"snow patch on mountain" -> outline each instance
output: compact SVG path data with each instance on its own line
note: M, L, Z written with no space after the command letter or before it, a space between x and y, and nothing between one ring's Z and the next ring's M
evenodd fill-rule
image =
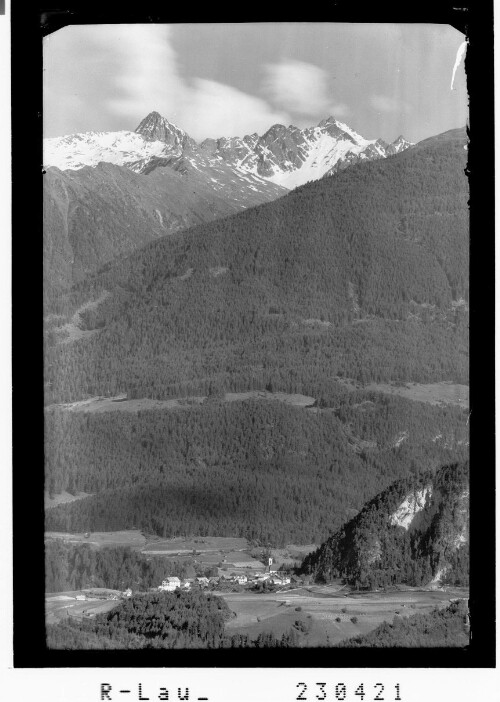
M167 153L171 156L172 150L162 141L149 141L136 132L126 131L117 132L89 132L61 137L48 138L44 140L43 149L43 159L44 167L54 166L62 170L77 170L87 166L96 167L100 161L122 166L137 165L132 170L138 171L137 162L141 162L138 169L142 170L143 166L154 156L160 156Z
M348 153L360 153L365 145L355 145L350 141L342 139L337 141L327 134L316 134L312 138L307 140L309 147L307 155L301 167L290 171L277 168L272 176L267 179L288 189L293 189L310 181L319 180Z
M322 121L316 126L301 130L294 126L274 125L262 136L255 134L239 137L207 139L199 145L181 129L154 111L143 119L135 131L103 132L89 132L44 140L44 167L54 166L63 170L74 170L104 162L127 167L137 173L147 173L159 166L168 166L183 174L188 169L204 172L208 169L224 169L224 182L230 172L235 179L246 177L255 191L261 183L265 187L272 183L290 190L360 161L382 158L398 153L412 145L401 136L392 145L380 140L367 140L347 125L330 117ZM216 175L210 174L214 183L218 180Z

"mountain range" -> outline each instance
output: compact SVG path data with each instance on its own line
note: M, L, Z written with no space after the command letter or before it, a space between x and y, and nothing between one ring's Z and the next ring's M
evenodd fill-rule
M468 383L468 230L467 136L460 128L434 137L390 157L352 165L334 174L303 185L270 202L153 240L84 276L71 290L54 296L46 310L45 361L46 415L46 474L49 491L80 490L93 496L51 510L51 526L68 532L139 527L160 535L195 534L238 535L264 543L320 543L391 483L421 467L432 468L462 460L467 453L467 412L460 407L444 408L384 396L365 387L370 383ZM110 163L56 174L65 178L104 176L95 193L109 199L109 170L133 192L136 183L162 181L172 169L159 167L142 174ZM405 528L395 525L387 548L390 557L400 549L424 548L423 540L405 542ZM91 215L115 220L118 234L127 227L127 215L120 203ZM422 578L433 579L440 560L419 561ZM91 397L106 397L111 410L93 413ZM298 393L306 397L308 408L294 406ZM347 557L346 577L359 578ZM392 515L408 495L398 492ZM132 202L130 216L139 217L140 204ZM407 562L395 555L395 568ZM284 394L292 398L290 405L280 401ZM403 575L420 578L416 570Z
M283 391L294 392L300 378L342 375L364 381L468 382L467 329L468 271L468 188L464 170L467 158L465 130L453 130L387 159L356 165L333 176L309 183L274 201L151 242L132 254L110 263L78 285L70 296L60 296L56 308L71 316L90 301L96 308L85 311L85 329L94 332L85 344L96 361L92 367L81 363L79 347L55 345L54 354L63 355L49 372L56 402L80 399L84 393L101 394L104 386L113 394L132 391L161 398L170 391L206 395L216 379L228 391L248 390L248 382L281 383ZM118 233L127 228L126 214L120 213L118 203L115 210L106 213L111 221L116 217ZM132 180L140 177L124 169L119 174ZM91 176L117 166L99 166ZM126 358L130 368L116 362ZM280 364L280 353L290 362Z
M367 140L345 124L329 116L316 126L300 130L294 126L274 125L261 136L256 133L242 137L207 139L198 144L184 131L156 112L152 112L140 122L135 131L93 132L46 139L44 143L44 162L46 167L54 166L64 170L75 170L87 166L95 166L102 161L127 167L137 173L148 173L156 167L169 167L179 171L184 167L200 170L227 166L240 174L266 180L289 189L333 173L355 162L383 158L400 152L413 145L401 136L390 144L381 139Z
M406 149L411 144L401 137L390 145L380 140L366 140L351 129L330 117L316 126L302 131L293 126L273 125L261 138L257 134L233 138L207 139L199 145L186 133L155 111L142 120L135 131L91 132L44 140L44 287L47 294L70 286L101 265L133 250L154 239L276 199L298 185L331 174L356 162L383 158Z

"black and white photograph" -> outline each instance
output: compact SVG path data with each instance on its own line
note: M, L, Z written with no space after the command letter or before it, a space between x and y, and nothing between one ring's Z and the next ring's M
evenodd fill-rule
M495 661L485 619L475 608L490 601L494 618L494 473L493 438L478 391L491 359L491 329L484 327L483 358L477 353L480 328L492 308L492 209L478 227L478 204L490 192L478 169L482 119L474 107L470 67L476 45L464 22L428 21L344 21L169 21L161 17L90 21L52 9L40 21L39 200L32 204L41 243L37 262L41 299L28 313L43 318L28 332L41 357L37 367L40 403L37 434L14 434L14 550L19 564L14 615L19 660L39 666L336 666L391 666L465 667ZM294 700L411 700L396 679L367 682L311 682L287 672ZM139 692L139 699L217 699L188 692L180 685ZM484 518L471 507L480 474L484 476ZM103 679L97 699L121 699L116 682ZM19 512L24 481L32 505L38 488L39 510ZM484 550L492 548L481 579L477 535L482 525ZM485 119L480 158L491 158L489 122ZM30 569L41 585L32 601L27 596ZM31 441L38 454L32 465L20 460ZM23 383L16 392L26 414L30 403ZM470 241L484 239L484 266ZM32 538L33 559L28 565L21 554ZM32 652L23 633L33 616ZM22 519L28 527L29 541L15 527Z
M466 126L468 115L464 36L450 25L252 23L240 25L70 25L44 38L44 166L45 534L47 647L57 649L131 649L345 647L466 647L469 640L469 435L469 229Z

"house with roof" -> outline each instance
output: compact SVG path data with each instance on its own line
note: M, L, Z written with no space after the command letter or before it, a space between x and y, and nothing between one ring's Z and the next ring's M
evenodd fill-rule
M281 574L279 575L273 576L270 578L270 582L271 582L275 585L283 585L290 584L291 580L290 577Z
M173 591L181 587L181 580L177 577L169 577L162 581L162 585L158 587L159 590L168 591Z

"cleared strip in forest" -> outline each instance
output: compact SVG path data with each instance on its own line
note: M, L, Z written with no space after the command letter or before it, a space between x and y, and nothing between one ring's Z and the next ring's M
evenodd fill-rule
M112 411L120 411L137 412L143 410L188 409L211 401L205 396L199 396L161 400L147 398L133 399L128 399L125 394L112 397L106 397L98 396L71 403L58 405L61 409L96 413ZM289 394L280 392L254 391L238 393L227 393L216 400L222 402L233 402L249 400L273 400L297 407L308 407L314 405L315 398L299 394Z
M381 392L388 394L394 394L412 400L436 405L441 404L451 404L466 408L469 406L469 386L461 384L457 384L446 382L421 384L417 383L408 383L401 385L396 385L384 383L372 383L364 387L365 390Z

